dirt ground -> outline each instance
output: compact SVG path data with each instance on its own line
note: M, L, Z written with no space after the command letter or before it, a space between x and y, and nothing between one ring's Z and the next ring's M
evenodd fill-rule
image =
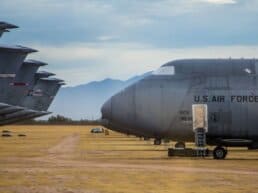
M153 141L144 141L132 136L126 136L118 133L112 132L108 135L90 133L91 126L9 126L7 127L2 127L2 130L9 130L13 137L0 138L0 193L116 193L157 193L161 192L168 193L172 192L195 193L209 192L210 193L238 192L245 193L254 193L258 192L258 151L248 151L244 149L230 149L226 160L214 160L211 158L200 159L194 158L167 158L167 148L174 145L172 142L158 146L152 145ZM26 134L26 137L18 137L18 134Z

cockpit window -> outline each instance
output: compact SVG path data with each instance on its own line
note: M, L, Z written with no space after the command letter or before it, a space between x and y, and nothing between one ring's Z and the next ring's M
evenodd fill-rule
M163 66L153 72L152 74L155 75L174 75L175 73L175 71L174 66Z

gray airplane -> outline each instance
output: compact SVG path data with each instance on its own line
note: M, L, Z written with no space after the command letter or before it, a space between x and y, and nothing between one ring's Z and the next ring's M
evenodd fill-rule
M8 32L9 32L9 28L10 29L18 28L18 26L5 22L0 21L0 37L1 37L3 33Z
M8 103L9 101L8 91L10 90L10 84L12 84L15 79L16 75L16 74L22 65L23 62L26 57L29 53L35 52L37 51L33 49L20 46L0 46L0 101L3 103ZM5 114L8 107L5 105L0 104L0 114ZM11 109L14 107L9 108ZM3 110L4 112L1 111Z
M252 59L188 59L169 62L165 64L148 76L111 97L102 107L102 116L105 126L113 130L142 137L155 138L154 144L160 144L162 139L170 139L179 142L194 141L192 106L194 104L207 104L208 110L208 121L207 144L216 146L213 152L214 158L219 159L224 159L227 154L227 147L247 147L250 149L258 149L258 121L257 117L258 111L258 60Z
M35 73L33 83L31 88L32 90L34 86L35 86L39 79L44 78L46 78L51 77L57 75L51 72L43 71L39 71Z
M25 61L24 61L15 78L13 82L9 84L9 89L6 91L9 104L14 105L20 106L22 103L22 102L27 95L30 89L31 90L33 88L34 82L35 73L36 73L39 67L47 65L46 63L34 60L27 60Z
M63 83L63 80L55 78L42 78L38 80L37 84L36 84L31 92L26 98L23 102L23 105L21 106L25 106L31 109L33 109L41 111L46 111L49 107L58 91L62 84L59 83Z
M40 72L36 72L40 66L46 65L47 64L38 61L32 60L28 60L24 62L24 60L28 54L38 51L33 49L20 46L12 46L0 45L0 125L8 124L14 122L20 121L29 117L33 118L50 113L46 111L63 83L60 79L43 80L46 78L55 74L42 71ZM0 38L4 32L9 32L9 29L17 28L19 27L5 22L0 22Z
M5 114L5 116L1 117L0 118L0 125L3 125L34 118L45 115L50 114L47 110L52 102L57 93L60 88L64 84L63 80L54 78L40 78L37 82L37 83L34 87L23 100L21 106L25 107L27 108L11 113ZM46 73L44 74L46 75L50 75L52 74ZM41 75L45 73L40 73Z
M4 120L11 115L16 115L18 111L26 111L30 112L30 109L26 109L26 107L22 107L22 103L24 99L28 94L30 89L32 89L35 82L35 74L39 67L47 65L48 64L39 61L33 60L27 60L23 62L23 63L12 82L10 83L8 89L4 92L7 96L9 107L3 108L0 111L0 123Z
M19 121L24 120L30 119L38 117L45 115L51 114L51 112L48 112L46 111L52 102L58 91L61 86L65 85L65 83L63 82L57 82L55 88L50 92L49 93L51 97L46 101L45 102L43 108L44 111L38 111L28 114L10 119L3 122L0 122L0 126L2 124L9 124L14 123ZM39 103L43 104L42 103L41 100ZM43 99L45 98L40 98Z
M21 101L18 104L18 101L16 103L21 106L15 106L8 104L8 105L5 103L0 103L0 115L2 114L6 114L7 107L11 107L11 109L16 109L17 108L22 110L24 105L24 100L28 100L28 94L32 92L34 87L41 78L45 78L56 75L53 73L44 71L40 71L33 74L31 74L31 77L28 73L27 82L26 84L25 81L19 82L14 82L10 83L10 86L16 87L23 86L24 92L23 94L22 92L22 96L19 100L18 98L17 100ZM31 70L35 71L36 70L35 67L36 65L38 69L39 66L44 66L45 64L45 63L33 60L28 60L23 63L26 63L27 68L26 72L27 70ZM2 111L3 109L4 113L1 113L1 105L3 106ZM22 76L18 75L19 78L15 80L20 80ZM34 67L31 66L35 64L32 63L36 63L35 66ZM26 73L25 71L21 69L24 73ZM11 112L15 112L15 110L14 111ZM25 86L24 84L25 82ZM26 85L26 89L25 87ZM11 97L13 97L12 95ZM28 102L27 103L28 105Z

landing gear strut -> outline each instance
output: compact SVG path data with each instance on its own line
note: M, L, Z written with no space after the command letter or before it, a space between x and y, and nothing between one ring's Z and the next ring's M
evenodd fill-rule
M161 145L161 139L154 139L154 145Z
M213 155L214 159L225 159L225 158L227 154L227 149L225 149L225 148L221 146L217 146L213 151Z
M149 141L149 138L147 137L142 138L145 140L143 141Z

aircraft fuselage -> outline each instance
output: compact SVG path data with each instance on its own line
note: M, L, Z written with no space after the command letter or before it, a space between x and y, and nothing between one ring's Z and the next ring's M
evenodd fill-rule
M194 136L192 122L192 104L208 104L208 131L207 135L208 143L216 143L221 140L244 140L258 141L258 100L256 67L257 65L257 60L229 60L212 60L202 61L193 60L192 64L190 59L180 64L171 62L174 68L175 74L163 73L153 74L128 87L117 94L107 101L102 108L102 114L104 119L108 120L107 126L114 130L125 133L154 138L166 138L178 141L194 141Z

